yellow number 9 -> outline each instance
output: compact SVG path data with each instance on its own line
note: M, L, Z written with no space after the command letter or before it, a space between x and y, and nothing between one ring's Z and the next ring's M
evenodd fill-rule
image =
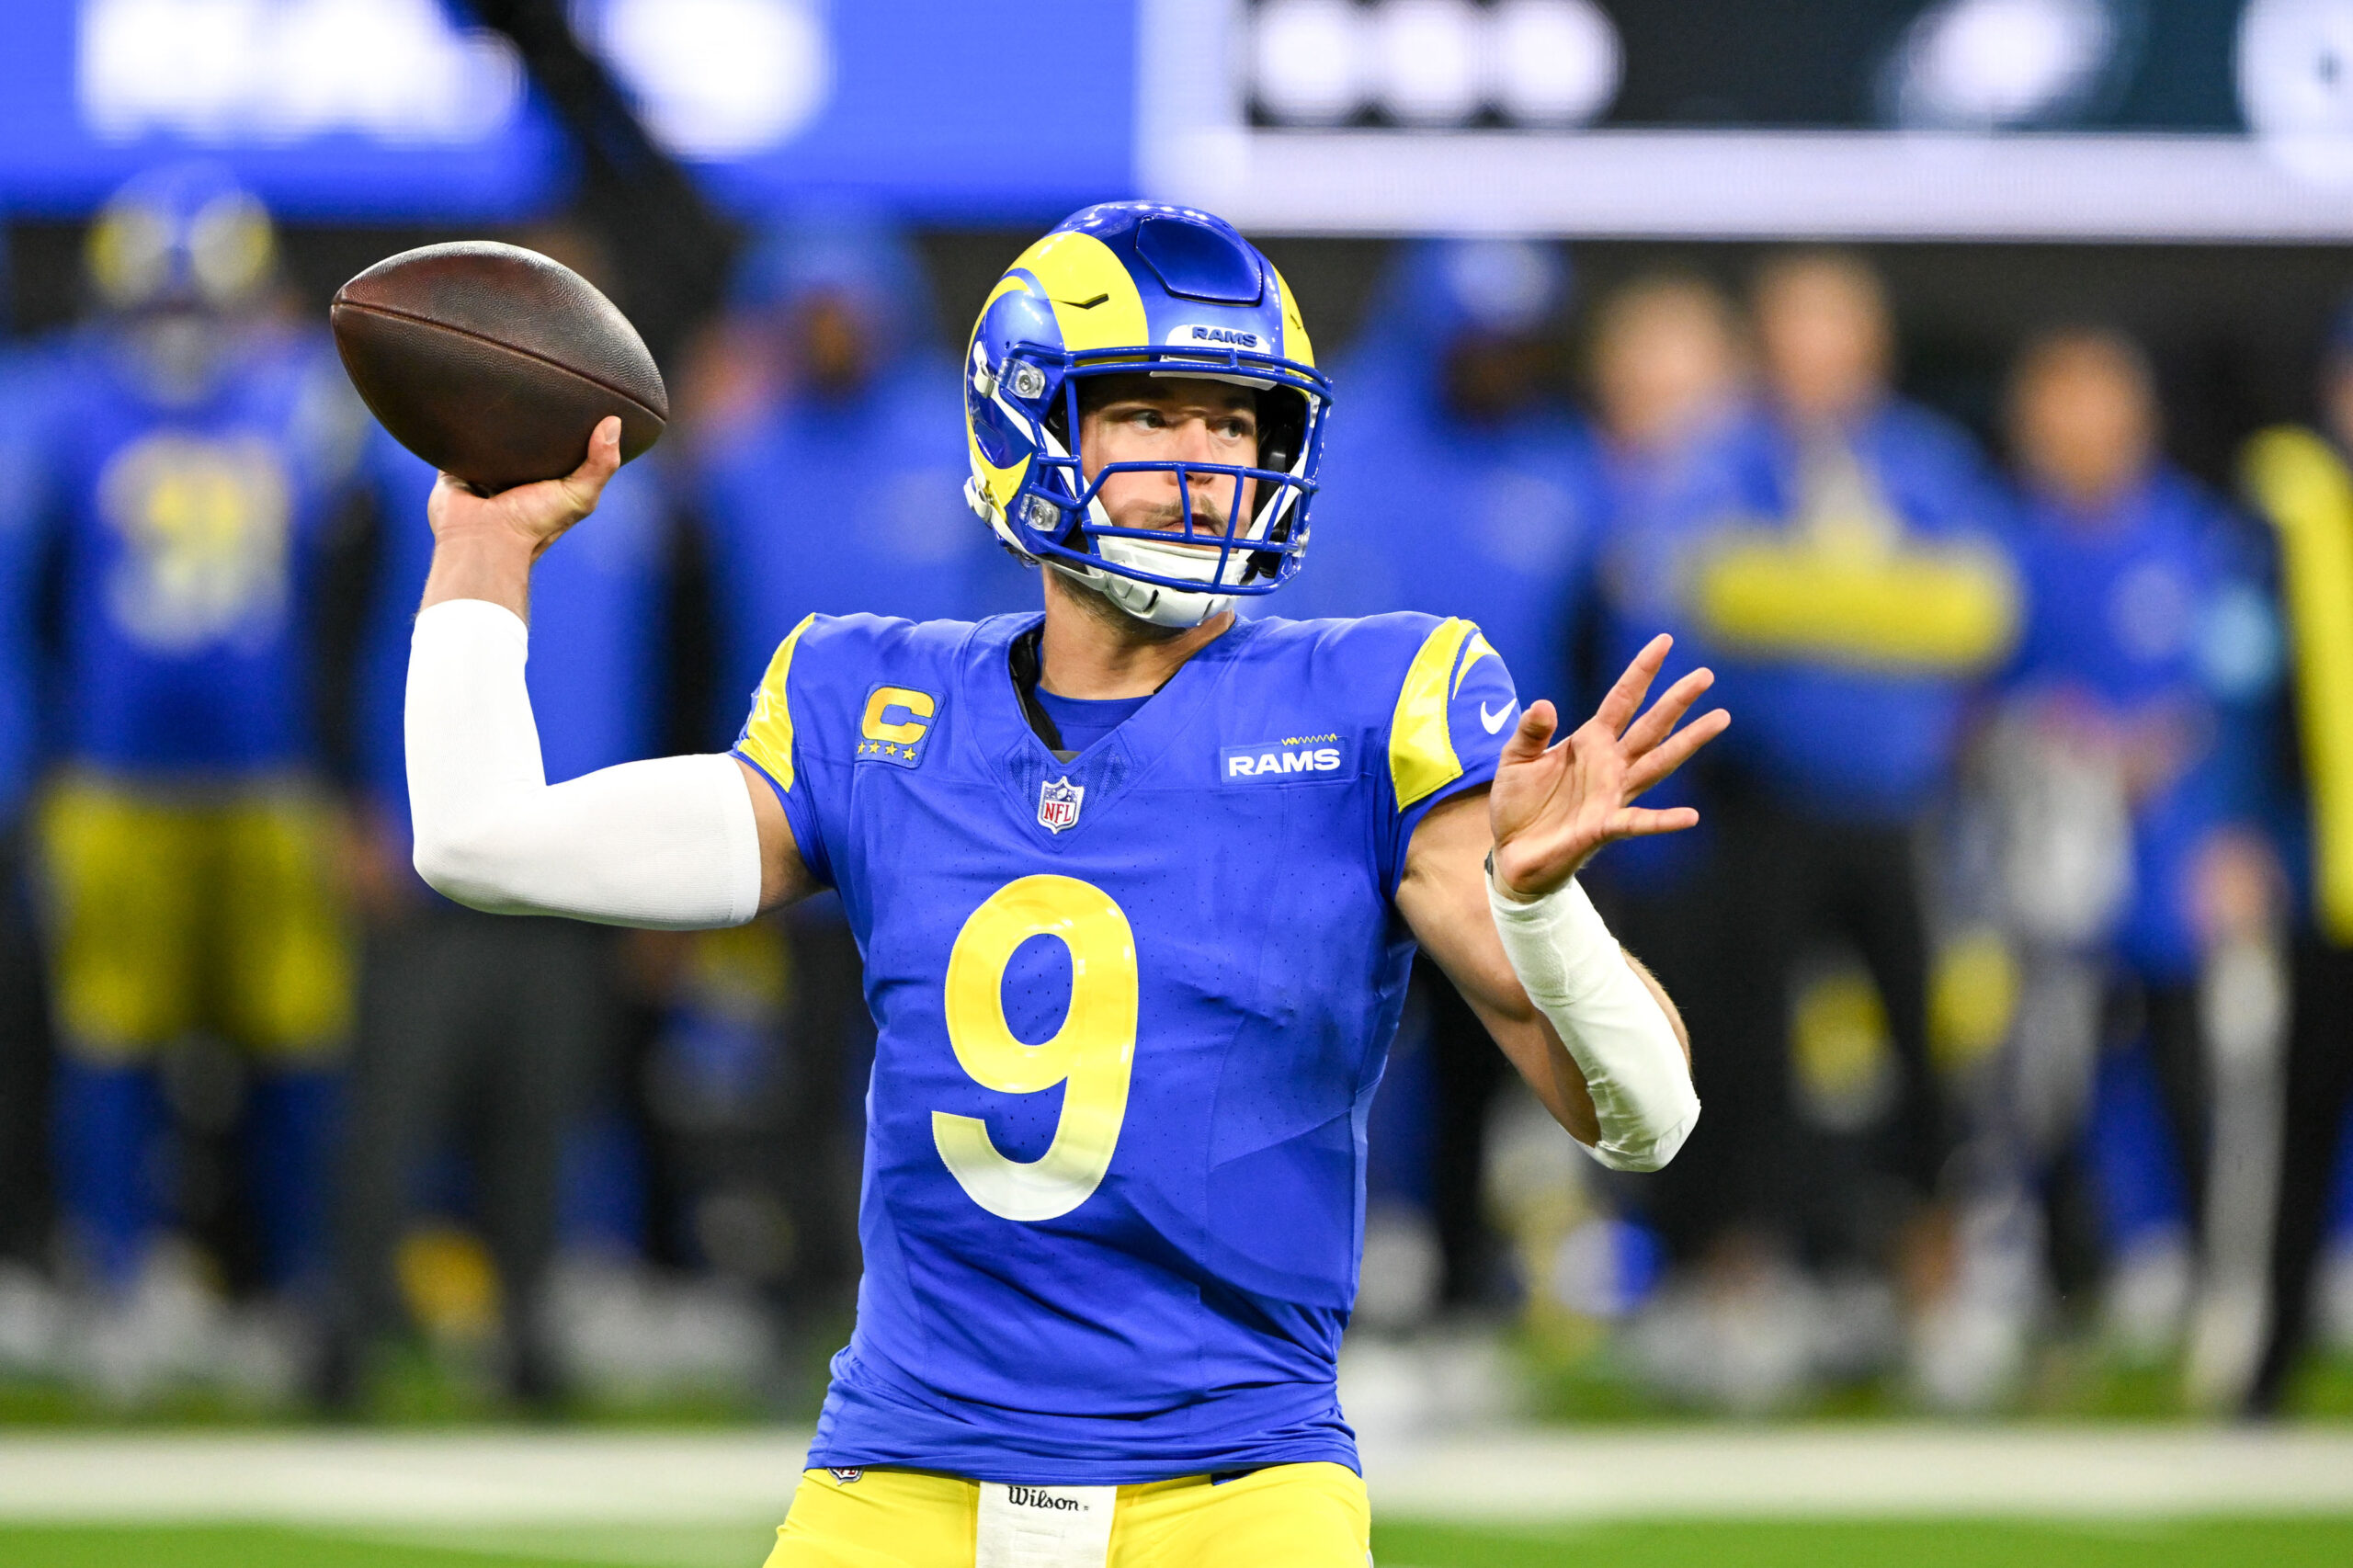
M1071 1212L1096 1190L1108 1168L1124 1121L1137 1029L1140 988L1131 923L1108 895L1084 881L1054 875L1032 875L1011 882L986 900L966 921L951 949L945 984L945 1017L949 1040L961 1066L973 1080L996 1092L1027 1095L1066 1084L1061 1116L1050 1148L1035 1162L1014 1162L998 1152L979 1119L936 1110L931 1118L936 1146L948 1168L976 1204L1009 1221L1040 1221ZM1033 1048L1014 1037L1004 1015L1002 989L1006 969L1018 947L1038 935L1063 941L1071 961L1070 999L1063 1023L1051 1039Z

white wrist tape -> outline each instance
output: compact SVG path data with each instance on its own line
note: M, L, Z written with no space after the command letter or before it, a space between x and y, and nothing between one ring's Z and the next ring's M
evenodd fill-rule
M1489 870L1489 902L1506 954L1532 1003L1552 1023L1584 1075L1598 1118L1600 1140L1591 1152L1613 1170L1653 1171L1664 1166L1679 1149L1698 1119L1699 1106L1680 1043L1661 1004L1627 962L1621 949L1575 879L1531 903L1513 902L1500 892Z
M405 703L406 755L416 869L430 886L459 903L493 913L556 915L614 925L690 929L740 924L757 913L762 867L752 802L739 764L726 755L679 756L620 765L554 787L547 785L525 677L528 630L513 612L484 600L438 603L419 614L414 631Z

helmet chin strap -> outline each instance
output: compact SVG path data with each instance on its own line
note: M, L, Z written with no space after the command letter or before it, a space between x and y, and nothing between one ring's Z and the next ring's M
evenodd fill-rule
M1127 615L1154 626L1180 630L1195 627L1232 607L1234 596L1172 589L1127 578L1114 574L1049 559L1043 563L1065 578L1097 593Z

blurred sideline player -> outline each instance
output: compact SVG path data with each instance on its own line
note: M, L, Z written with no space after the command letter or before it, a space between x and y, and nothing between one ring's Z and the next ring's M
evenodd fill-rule
M369 1344L402 1321L394 1272L396 1244L415 1215L418 1173L452 1148L464 1153L474 1218L499 1278L506 1391L521 1404L547 1406L564 1392L565 1369L548 1331L547 1288L558 1239L560 1175L582 1116L613 1083L621 1008L613 933L567 919L498 920L439 898L415 877L402 743L402 694L409 626L430 564L430 536L413 526L434 483L434 471L379 432L368 465L385 527L359 676L360 756L374 838L361 881L372 921L339 1197L340 1335L328 1395L341 1404L363 1396ZM642 464L615 478L599 506L599 534L544 563L535 578L535 618L572 653L533 664L528 677L550 778L569 778L656 752L670 519L658 467ZM594 260L564 234L538 234L530 243L596 275Z
M973 528L955 492L967 460L955 437L958 410L954 361L938 339L920 259L904 233L874 221L840 213L777 225L759 238L740 266L727 312L734 358L756 359L756 373L736 369L733 391L705 394L697 441L697 499L708 528L722 639L722 690L730 706L757 684L772 649L769 628L855 605L913 619L974 619L1020 604L1025 577ZM841 526L813 539L772 481L779 471L802 475L810 494L835 497Z
M2274 528L2289 636L2290 733L2297 785L2290 869L2298 904L2279 1210L2274 1239L2270 1332L2248 1400L2252 1414L2276 1415L2287 1406L2313 1330L2315 1284L2325 1250L2334 1247L2334 1269L2353 1267L2353 306L2339 315L2323 355L2314 428L2281 426L2256 436L2242 457L2248 495Z
M39 758L39 591L47 548L39 434L47 360L38 350L0 344L0 1369L16 1362L38 1367L47 1355L51 1312L45 1276L51 1251L47 1125L51 1049L40 960L27 878L27 822ZM0 284L6 283L5 256L0 254Z
M1662 640L1569 743L1552 748L1549 701L1521 716L1504 663L1468 621L1408 613L1343 621L1235 620L1230 605L1279 586L1300 559L1328 392L1282 279L1225 223L1182 209L1123 202L1082 210L1024 253L986 300L964 367L972 498L1002 539L1047 568L1045 612L967 623L812 615L779 646L734 756L674 757L546 786L522 676L529 561L588 509L617 460L618 421L606 422L574 475L483 502L444 482L433 495L437 552L412 650L407 746L421 870L475 904L679 926L723 924L833 885L859 938L879 1040L869 1102L861 1301L774 1564L997 1562L1361 1564L1370 1530L1352 1437L1336 1405L1336 1347L1357 1280L1365 1122L1416 940L1435 953L1552 1113L1616 1165L1655 1168L1698 1116L1673 1009L1601 927L1570 875L1604 841L1692 822L1624 804L1722 728L1717 714L1671 733L1707 679L1696 674L1635 718Z
M1668 273L1636 279L1610 293L1596 309L1589 351L1590 381L1601 431L1606 501L1590 576L1591 627L1583 634L1594 670L1620 668L1661 629L1677 638L1661 678L1675 679L1712 657L1692 625L1684 578L1693 552L1736 504L1725 444L1749 392L1750 354L1733 306L1718 288L1699 277ZM1631 949L1641 952L1677 1003L1696 1037L1714 1039L1722 1015L1722 944L1733 937L1724 919L1718 824L1705 819L1692 832L1631 840L1595 864L1594 898ZM1642 1192L1645 1216L1658 1226L1676 1263L1696 1262L1738 1211L1745 1181L1739 1130L1753 1114L1732 1103L1741 1082L1720 1077L1733 1062L1711 1050L1694 1059L1695 1080L1711 1116L1672 1166ZM1700 805L1704 760L1654 790L1652 805Z
M1726 444L1738 507L1697 551L1685 586L1694 621L1744 721L1713 772L1723 790L1718 819L1729 877L1727 916L1742 938L1728 949L1722 1085L1712 1103L1739 1108L1724 1158L1743 1173L1741 1225L1722 1238L1714 1263L1726 1283L1749 1282L1763 1307L1788 1290L1787 1249L1807 1243L1814 1260L1852 1267L1890 1244L1870 1221L1887 1207L1808 1193L1792 1096L1790 1012L1800 964L1825 937L1849 943L1870 971L1903 1073L1902 1098L1880 1164L1915 1218L1929 1213L1953 1140L1927 1053L1927 931L1915 864L1915 833L1951 778L1968 701L2010 644L2016 613L2011 578L1989 534L2000 516L1989 472L1964 434L1892 392L1893 327L1880 279L1860 259L1838 253L1794 252L1768 262L1752 290L1764 395ZM1759 1398L1806 1375L1805 1323L1784 1312L1790 1329L1755 1370ZM1941 1227L1909 1232L1915 1288L1936 1277Z
M1304 574L1286 608L1302 616L1354 616L1404 608L1473 618L1508 667L1540 688L1555 687L1567 666L1573 617L1597 518L1596 460L1591 437L1547 376L1547 347L1569 297L1567 268L1558 248L1520 240L1430 240L1403 245L1376 292L1358 342L1333 374L1347 390L1347 414L1332 427L1315 513L1324 528L1313 572ZM1427 1093L1428 1104L1384 1102L1378 1119L1429 1119L1427 1153L1427 1195L1442 1259L1438 1304L1443 1309L1495 1309L1510 1304L1505 1256L1486 1220L1483 1181L1487 1119L1504 1065L1471 1011L1425 959L1414 982L1427 1022L1427 1089L1408 1062L1389 1090ZM1417 1199L1424 1173L1403 1173Z
M2210 1051L2200 1017L2200 974L2226 944L2265 937L2276 873L2256 822L2262 756L2252 723L2277 676L2277 631L2259 584L2259 552L2246 528L2164 458L2154 376L2138 346L2112 332L2079 327L2031 341L2013 369L2006 418L2021 490L2012 548L2027 597L2020 643L2003 681L2006 719L1996 748L2023 828L2004 858L2019 935L2049 956L2029 965L2027 985L2042 995L2023 1003L2004 1122L2061 1191L2084 1192L2069 1157L2088 1114L2113 1301L2131 1299L2133 1270L2170 1301L2174 1322L2141 1328L2176 1334L2204 1197L2211 1124ZM2063 1233L2090 1203L2055 1204L2063 1293L2089 1283L2081 1266L2095 1237ZM2148 1054L2101 1054L2108 1019L2138 1019Z
M941 343L920 257L904 233L870 217L839 212L813 214L771 227L743 259L728 308L727 357L704 368L696 487L717 605L726 725L735 726L743 696L757 687L778 634L810 614L862 610L915 619L973 619L1022 606L1034 591L1020 570L972 522L959 493L967 460L958 436L961 412L955 360ZM783 1173L798 1233L792 1287L813 1307L846 1308L858 1267L850 1227L857 1167L855 1071L868 1023L859 995L858 949L834 898L795 909L784 927L791 946L791 1137L800 1154ZM801 497L823 495L840 526L809 528ZM733 386L711 389L712 369L733 371ZM774 483L779 472L800 476L790 493Z
M77 1259L108 1308L85 1327L86 1358L100 1379L130 1387L169 1369L173 1290L150 1269L166 1207L158 1187L159 1055L186 1038L203 1034L245 1057L239 1181L257 1248L253 1282L275 1293L318 1282L332 1093L350 1024L351 953L334 869L335 818L318 778L310 608L320 551L353 473L364 418L320 336L286 330L265 316L274 280L273 229L259 201L210 166L188 164L137 176L104 208L88 233L86 261L99 318L62 353L49 431L51 493L63 523L63 767L41 809L40 832L63 1054L57 1102L61 1199Z

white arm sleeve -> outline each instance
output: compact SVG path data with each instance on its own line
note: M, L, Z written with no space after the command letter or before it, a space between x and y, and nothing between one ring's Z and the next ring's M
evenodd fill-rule
M757 913L762 866L752 804L739 764L727 755L686 756L621 765L552 787L548 786L524 676L529 632L519 617L485 600L465 599L438 603L419 613L414 631L405 703L406 759L417 871L430 886L457 902L491 913L554 915L608 924L691 929L741 924Z
M1497 890L1489 869L1489 902L1506 956L1532 1002L1552 1024L1584 1074L1597 1117L1600 1139L1591 1153L1613 1170L1654 1171L1669 1163L1697 1121L1700 1107L1680 1044L1664 1007L1626 960L1621 949L1575 880L1532 903L1509 901Z

